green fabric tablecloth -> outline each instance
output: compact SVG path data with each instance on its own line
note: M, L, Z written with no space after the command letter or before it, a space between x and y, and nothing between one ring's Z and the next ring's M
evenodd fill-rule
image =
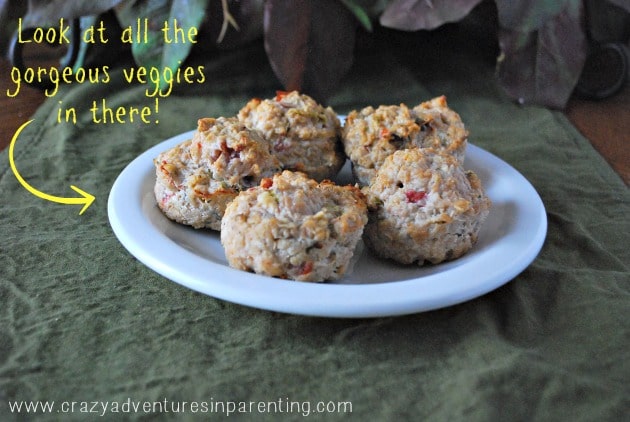
M327 103L340 113L369 105L408 103L412 105L444 93L470 129L470 141L508 162L531 182L546 205L549 227L546 241L536 260L510 283L479 298L452 307L407 316L366 319L328 319L269 312L230 303L189 290L158 275L131 256L115 237L108 223L107 198L115 178L137 155L166 138L195 128L198 117L234 114L251 96L268 97L281 88L267 63L261 43L215 54L205 64L207 82L178 88L170 97L159 100L159 124L94 124L89 109L93 100L106 98L109 106L153 106L154 100L144 96L145 85L128 85L116 70L109 85L71 84L43 104L15 144L15 162L25 180L44 193L72 196L71 183L97 196L95 203L80 217L79 207L56 204L37 198L22 187L11 170L6 149L0 156L0 421L29 419L24 407L19 415L10 411L19 402L54 401L53 413L37 412L38 420L81 420L104 413L104 420L222 419L235 403L234 420L318 419L472 421L613 421L622 420L630 408L629 237L630 195L626 186L560 112L515 104L503 94L494 77L494 55L481 54L456 40L379 34L359 47L353 68ZM59 105L78 109L78 124L56 123ZM340 413L316 413L319 401ZM120 410L102 412L102 402Z

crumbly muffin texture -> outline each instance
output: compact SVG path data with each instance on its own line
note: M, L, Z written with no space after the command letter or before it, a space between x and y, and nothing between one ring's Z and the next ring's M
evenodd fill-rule
M243 191L228 205L221 225L221 239L230 267L270 276L300 281L317 282L340 279L346 272L356 246L362 235L367 219L367 208L364 197L358 188L351 186L339 186L329 181L319 183L302 173L286 171L262 180L259 186Z
M439 96L419 104L411 109L414 114L424 136L420 146L424 148L431 148L444 151L452 155L463 164L465 158L465 154L469 132L466 128L459 114L449 107L445 96Z
M281 162L270 153L269 145L258 132L249 129L235 118L201 118L192 138L160 154L154 161L156 172L156 182L154 191L158 205L167 217L177 222L199 228L220 229L221 219L228 203L232 201L241 190L257 185L263 178L268 177L281 170Z
M256 98L249 101L238 113L238 118L250 128L257 130L271 143L272 153L277 156L285 169L304 172L310 177L319 181L333 178L341 168L346 160L340 139L341 133L340 121L332 108L322 106L309 96L295 91L288 92L278 91L276 97L263 100Z
M366 245L380 257L388 258L403 264L416 263L422 266L426 261L435 264L460 257L470 250L477 240L480 229L490 210L491 202L484 192L479 179L474 172L464 170L460 161L444 151L425 148L416 148L397 151L385 159L371 184L362 190L367 198L369 210L369 221L366 226L364 238Z
M430 147L448 152L462 162L464 159L468 133L459 115L449 108L444 95L419 104L411 109L406 104L394 105L382 105L376 108L369 106L358 111L354 110L348 114L342 132L342 139L346 155L350 158L354 175L362 186L368 186L378 170L386 158L397 150L419 147Z
M162 153L154 160L156 175L154 191L158 206L168 218L183 224L220 231L221 244L231 267L268 276L310 282L337 280L347 274L360 239L377 255L404 264L439 263L461 257L473 247L491 205L478 177L463 168L468 132L458 114L449 108L443 95L409 108L406 104L370 106L349 113L343 126L333 110L296 91L288 92L278 91L273 99L251 99L234 117L201 118L192 138ZM356 186L339 186L331 181L348 158L351 162Z

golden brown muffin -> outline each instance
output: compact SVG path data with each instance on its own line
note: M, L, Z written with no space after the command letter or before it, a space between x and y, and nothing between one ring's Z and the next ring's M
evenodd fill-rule
M319 181L333 178L342 167L346 159L340 141L341 130L340 121L332 108L322 106L309 96L296 91L288 92L279 91L273 99L252 99L239 111L238 118L250 128L260 131L271 144L272 152L281 162L284 169L304 172L310 177Z
M348 114L342 132L342 139L346 155L350 158L354 175L362 186L368 185L386 158L394 152L403 149L419 147L430 147L447 151L463 162L468 134L458 114L448 107L445 97L441 96L420 104L412 109L404 104L397 105L382 105L376 108L368 106L359 111L353 111Z
M466 171L457 159L444 151L421 148L414 148L396 152L387 158L378 171L372 183L363 190L368 202L369 218L364 237L366 245L378 255L405 264L416 263L422 266L426 261L435 264L460 257L470 250L477 240L479 231L490 210L491 202L484 192L480 181L473 171Z
M270 152L268 143L256 132L248 129L235 118L221 118L203 118L198 121L198 127L192 138L162 153L154 160L157 178L154 190L158 205L167 217L177 222L197 228L208 228L219 230L223 214L227 205L242 190L257 185L264 177L268 177L281 170L281 164Z
M339 186L329 181L319 183L300 172L283 171L272 178L263 179L259 186L242 192L228 205L222 222L221 239L229 264L235 268L269 276L302 281L318 282L340 279L346 272L367 220L367 210L364 198L359 189L351 186Z

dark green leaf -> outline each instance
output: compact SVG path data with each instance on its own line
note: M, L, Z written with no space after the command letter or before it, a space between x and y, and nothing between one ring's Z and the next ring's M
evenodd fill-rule
M321 101L328 97L341 79L352 65L357 22L353 15L338 0L297 0L288 2L280 0L268 0L265 4L264 30L265 36L265 48L274 72L287 90L299 90Z
M90 43L81 42L78 47L78 52L76 60L73 65L73 69L76 74L79 68L83 67L87 53ZM80 25L81 31L83 31L90 27L93 27L97 20L95 15L88 16L80 17Z
M371 19L366 10L365 10L358 4L353 0L340 0L355 16L361 24L366 30L371 32L373 29Z
M507 92L520 103L534 103L556 108L563 108L571 94L578 80L585 60L587 45L581 24L583 9L581 2L577 0L572 2L565 2L565 8L556 15L542 23L536 31L522 31L502 28L499 32L499 40L501 55L498 60L498 78ZM523 28L518 23L515 28Z
M386 8L380 19L380 23L384 26L396 29L405 30L409 31L434 29L446 23L458 21L467 15L481 0L393 0Z
M351 2L362 9L370 18L375 18L381 15L391 0L351 0Z
M151 66L159 67L162 62L162 57L164 50L164 44L161 30L164 22L168 18L170 10L168 0L140 0L136 1L126 1L120 5L116 10L118 19L120 24L123 29L123 32L131 28L131 34L134 38L139 30L142 37L131 45L131 50L135 60L138 65ZM144 39L146 29L148 30Z
M25 26L42 26L58 24L59 19L64 18L68 20L84 16L97 15L110 9L117 5L122 0L96 0L92 1L72 0L28 0L28 12L24 19Z
M380 16L383 12L391 0L354 0L367 11L369 15L373 17Z
M132 53L137 64L149 67L177 69L187 57L194 44L187 40L176 42L166 43L162 30L166 21L172 29L175 18L179 27L184 29L185 34L191 26L198 28L205 15L205 9L208 0L140 0L135 2L127 1L116 9L118 19L123 30L131 26L134 37L137 30L143 35L146 27L147 31L147 43L142 39L132 44Z
M199 28L204 18L208 0L172 0L169 17L171 21L175 19L178 21L178 25L186 31L192 27ZM175 71L188 56L192 48L196 44L187 41L183 44L182 42L165 44L162 61L162 67L168 67Z

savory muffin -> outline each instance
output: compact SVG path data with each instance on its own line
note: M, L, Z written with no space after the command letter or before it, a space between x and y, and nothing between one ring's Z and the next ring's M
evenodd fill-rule
M157 179L154 190L158 205L167 217L177 222L197 228L206 228L220 230L221 219L228 203L235 198L240 191L256 185L264 178L268 177L281 170L281 164L270 152L269 144L255 131L248 129L234 117L230 118L203 118L198 121L198 127L192 138L160 154L154 161Z
M375 109L369 106L359 111L354 110L348 114L342 132L342 139L346 155L350 158L354 175L362 186L368 185L386 158L397 150L418 147L430 147L447 151L463 162L468 134L458 114L448 108L445 97L441 96L420 104L411 110L406 104L394 105L382 105Z
M329 107L325 108L309 96L296 91L288 92L278 91L274 98L261 100L256 98L249 101L238 113L238 118L250 128L260 131L272 146L272 153L277 156L285 169L304 172L310 177L317 180L332 179L339 171L346 159L340 142L340 122L335 112Z
M416 263L422 266L426 261L435 264L460 257L470 250L477 240L480 229L490 210L491 202L484 192L479 178L471 171L465 171L461 163L452 155L440 150L414 148L398 151L387 157L370 185L362 190L368 200L369 220L365 230L364 239L367 246L379 256L405 264Z
M352 186L339 186L329 181L318 183L301 172L284 171L269 178L263 179L259 186L241 192L227 207L221 226L221 239L230 267L270 276L301 281L317 282L340 279L347 270L357 244L360 239L367 220L367 210L364 198L359 189Z
M424 137L420 146L443 150L455 156L463 164L467 145L468 132L459 114L457 113L448 106L445 96L440 96L427 101L423 102L412 109L414 115L419 125Z

